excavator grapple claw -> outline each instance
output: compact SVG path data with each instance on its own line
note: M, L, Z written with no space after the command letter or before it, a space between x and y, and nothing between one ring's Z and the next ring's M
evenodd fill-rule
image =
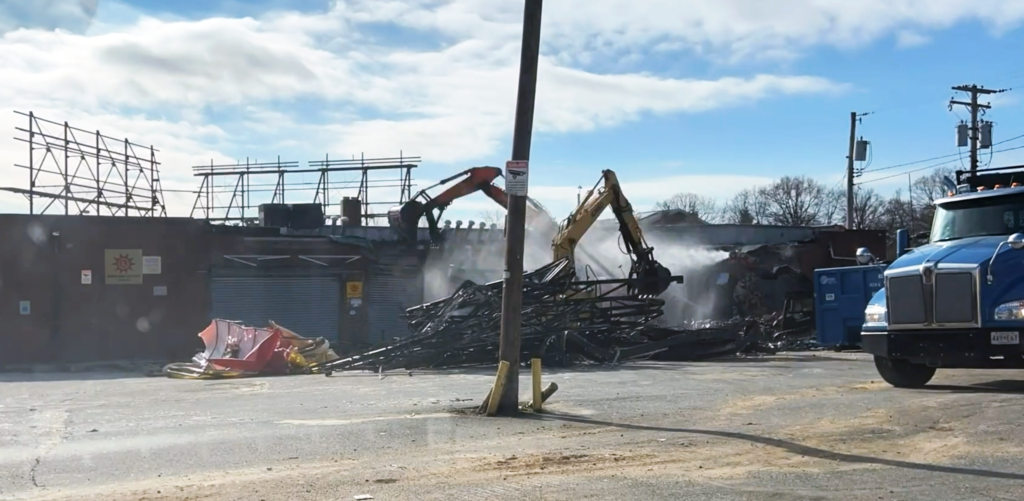
M657 296L665 292L674 281L671 272L666 267L655 261L649 261L647 264L639 268L632 293L643 296Z

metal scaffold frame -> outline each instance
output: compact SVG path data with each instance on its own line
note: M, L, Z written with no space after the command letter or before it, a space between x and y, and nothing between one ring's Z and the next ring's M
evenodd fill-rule
M412 197L412 171L421 161L420 157L406 157L401 152L399 157L385 158L332 159L325 155L324 159L307 161L307 168L300 168L299 162L293 161L258 162L247 158L244 163L217 165L212 161L209 165L193 166L193 175L202 178L190 216L214 221L253 224L258 220L258 205L265 203L287 203L285 193L313 192L312 202L307 199L302 202L322 204L325 214L340 213L342 192L354 190L362 205L363 219L386 218L386 209L379 212L372 211L371 207L399 205ZM399 201L370 202L369 189L399 188ZM398 178L371 179L370 171L398 171ZM359 179L331 179L331 173L359 173ZM217 178L228 178L229 182L221 184L215 182ZM225 204L222 199L221 194L229 197ZM306 177L301 181L294 181L294 177ZM331 207L338 207L338 212L331 212ZM253 177L259 178L254 185ZM268 182L272 176L275 182Z
M28 128L15 127L18 134L13 138L29 145L28 165L14 164L17 168L27 169L29 176L28 188L0 187L1 190L24 195L28 201L30 214L88 215L162 217L167 215L159 173L158 151L152 146L145 146L103 135L98 131L88 131L38 117L32 112L14 112L27 118Z

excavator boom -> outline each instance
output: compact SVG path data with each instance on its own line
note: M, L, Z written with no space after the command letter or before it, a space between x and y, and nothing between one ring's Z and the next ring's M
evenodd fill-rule
M441 239L439 221L442 213L453 201L476 192L480 191L504 208L508 208L508 194L493 182L504 174L501 168L484 166L471 168L449 177L420 191L403 205L390 209L388 213L389 225L409 241L415 241L418 227L421 219L426 215L431 239L435 241ZM540 214L550 220L550 216L534 201L528 198L528 219L534 219ZM462 176L466 177L433 198L428 194L429 190L448 183Z

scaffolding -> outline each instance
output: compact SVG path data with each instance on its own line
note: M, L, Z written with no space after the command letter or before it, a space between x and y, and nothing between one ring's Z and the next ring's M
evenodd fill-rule
M14 139L28 144L28 165L14 164L28 172L28 188L0 187L0 190L21 194L27 198L30 214L98 215L158 217L167 216L159 174L159 163L156 158L158 151L152 146L145 146L103 135L98 131L88 131L38 117L32 112L25 113L14 111L27 119L28 128L16 127L17 134Z
M387 158L332 159L327 155L321 160L308 160L306 168L301 168L298 161L282 161L279 156L277 161L261 163L247 158L244 163L217 165L212 161L209 165L193 166L193 175L202 179L189 217L219 222L235 222L248 225L258 223L258 206L265 203L285 204L294 202L290 197L287 201L285 195L301 194L298 198L304 203L315 203L323 206L325 214L332 214L332 207L337 207L337 215L341 210L341 200L345 193L354 191L361 204L364 221L386 217L387 208L377 212L376 207L397 205L408 201L412 195L412 171L422 160L418 157L407 157L401 152L399 157ZM370 201L370 188L376 190L398 188L399 201ZM397 172L397 176L384 179L371 178L370 172ZM352 179L352 173L358 174L358 179Z

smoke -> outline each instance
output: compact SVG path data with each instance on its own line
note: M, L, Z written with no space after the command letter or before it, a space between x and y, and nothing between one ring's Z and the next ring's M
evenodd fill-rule
M703 320L711 317L716 305L716 295L707 289L704 278L709 269L728 258L728 252L711 249L688 243L652 238L647 241L654 249L654 257L674 275L683 275L684 284L672 284L660 297L666 301L662 323L676 326L686 320ZM577 248L577 269L581 277L599 278L626 278L632 261L627 253L618 230L613 231L595 228L582 239Z
M450 295L449 274L449 266L445 261L431 252L423 268L424 292L424 302L431 302L445 297Z
M666 302L661 322L668 325L677 325L689 320L705 320L713 317L720 295L717 290L708 290L719 279L712 268L728 258L728 252L705 248L695 244L654 237L649 239L648 244L654 247L654 257L674 275L684 275L684 284L673 284L661 296ZM450 231L443 251L432 252L424 269L425 301L432 301L448 296L466 279L481 284L501 279L504 270L505 240L501 231L459 229ZM575 254L577 275L581 280L620 279L627 278L631 263L617 228L593 227L578 243ZM531 224L527 229L524 247L524 270L531 271L549 263L553 260L552 241L557 231L555 224Z
M502 230L460 229L447 229L444 249L433 249L424 267L424 298L427 302L447 297L466 280L481 284L501 279L503 274L505 257L505 241ZM524 243L524 270L530 271L550 263L553 256L551 243L558 229L550 217L545 221L538 218L527 227Z
M672 284L661 297L666 300L663 322L670 325L678 325L688 320L703 320L712 318L720 297L714 290L709 290L707 280L701 280L709 269L730 257L728 252L700 247L694 245L662 242L658 244L650 243L655 247L654 256L675 275L683 275L684 284Z

